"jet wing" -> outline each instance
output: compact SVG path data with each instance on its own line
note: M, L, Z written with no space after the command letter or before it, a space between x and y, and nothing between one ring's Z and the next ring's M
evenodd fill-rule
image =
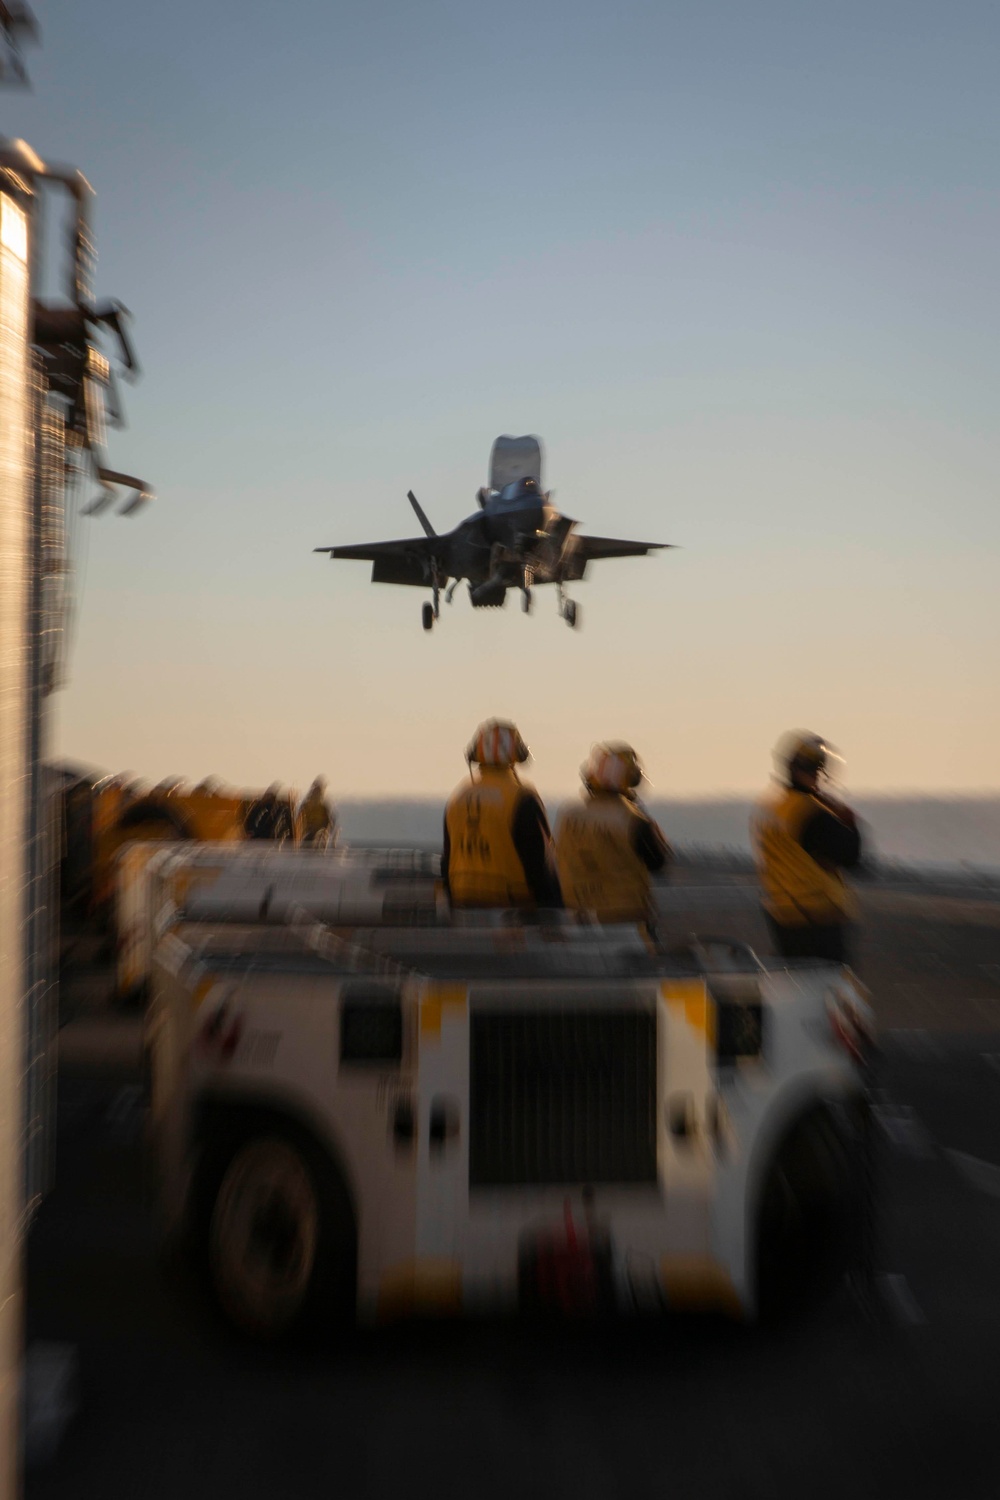
M422 536L417 538L362 544L317 548L313 551L327 553L334 559L361 560L372 562L372 582L424 587L432 583L431 570L432 558L441 552L440 539Z
M431 538L424 536L412 539L402 539L375 543L315 548L314 552L328 553L332 558L374 561L389 557L407 558L415 555L430 558L434 552Z
M643 556L653 551L665 549L673 545L582 535L577 533L575 537L575 550L588 561L618 557Z

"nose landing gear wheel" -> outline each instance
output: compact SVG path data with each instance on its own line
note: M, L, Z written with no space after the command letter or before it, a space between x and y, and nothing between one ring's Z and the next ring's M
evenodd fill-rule
M524 588L522 591L522 611L526 614L530 614L532 607L532 596L530 588Z
M570 628L576 628L579 619L577 603L572 600L567 600L564 607L564 617Z
M433 606L429 603L425 603L422 607L422 623L424 631L430 631L434 623L434 613Z

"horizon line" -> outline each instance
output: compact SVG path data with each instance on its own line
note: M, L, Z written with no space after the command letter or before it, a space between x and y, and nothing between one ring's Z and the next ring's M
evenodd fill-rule
M1000 800L1000 788L947 790L914 787L901 789L869 788L843 789L844 797L901 800L917 798L930 801L971 801ZM662 792L654 786L643 796L642 801L665 801L691 803L756 800L768 787L757 787L752 790L732 790L698 793L676 793ZM451 796L452 789L440 793L418 792L365 792L329 793L335 802L404 802L437 804ZM577 793L579 788L553 790L536 787L543 798L563 797Z

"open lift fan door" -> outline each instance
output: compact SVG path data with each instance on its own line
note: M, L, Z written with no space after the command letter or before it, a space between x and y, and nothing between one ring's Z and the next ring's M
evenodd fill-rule
M419 560L403 556L383 556L373 559L371 582L425 587L430 585L427 573Z
M534 478L540 489L544 490L542 475L542 452L538 438L530 435L515 437L505 435L497 438L492 448L490 464L490 487L497 492L506 486L526 477Z

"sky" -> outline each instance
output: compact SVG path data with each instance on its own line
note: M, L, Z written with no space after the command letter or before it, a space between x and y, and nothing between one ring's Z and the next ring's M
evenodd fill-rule
M84 170L97 191L98 292L130 307L144 377L125 391L129 428L111 436L113 466L147 477L159 498L135 518L82 522L69 681L56 706L58 752L107 769L303 786L322 770L334 795L440 795L463 775L463 749L482 717L513 716L532 749L537 784L567 792L593 740L631 739L661 797L750 792L768 778L771 746L791 726L821 731L845 754L847 788L957 792L1000 790L997 569L1000 534L1000 299L997 294L1000 14L992 4L875 0L824 7L791 3L479 3L469 0L144 5L35 0L44 44L28 54L32 92L0 91L0 129ZM314 556L312 547L412 535L411 486L440 531L473 512L495 436L540 434L555 503L589 531L679 544L679 551L597 565L575 589L583 624L569 632L548 589L537 590L534 613L471 609L462 589L430 635L420 629L421 590L370 585L368 566Z

